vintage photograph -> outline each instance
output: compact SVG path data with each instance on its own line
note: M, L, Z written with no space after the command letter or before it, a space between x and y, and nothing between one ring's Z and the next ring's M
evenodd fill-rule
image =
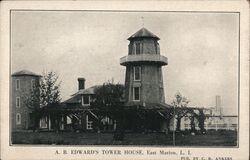
M239 143L238 137L239 133L239 59L240 55L239 40L239 13L233 12L151 11L93 10L22 10L15 9L10 11L10 56L11 60L10 81L10 145L80 145L103 146L107 145L116 146L159 146L226 147L237 148Z

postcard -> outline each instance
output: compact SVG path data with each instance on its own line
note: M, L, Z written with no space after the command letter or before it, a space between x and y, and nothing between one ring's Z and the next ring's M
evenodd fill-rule
M243 1L92 1L1 1L1 8L1 155L0 159L6 160L13 159L113 159L216 160L248 160L249 154L249 2Z

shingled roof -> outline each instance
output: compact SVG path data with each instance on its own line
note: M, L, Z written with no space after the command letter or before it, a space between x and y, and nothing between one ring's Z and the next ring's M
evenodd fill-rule
M80 89L79 91L72 95L72 96L86 94L95 94L95 89L100 86L96 85L95 85L91 87L86 89Z
M14 76L34 76L41 77L41 75L39 75L30 71L26 70L23 70L16 72L11 75Z
M144 27L142 28L134 34L127 39L130 40L137 38L153 38L157 40L161 39L159 37L155 35L151 32L145 28Z

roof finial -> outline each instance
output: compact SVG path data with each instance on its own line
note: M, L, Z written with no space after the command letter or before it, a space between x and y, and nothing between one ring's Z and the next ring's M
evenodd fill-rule
M144 27L144 17L142 16L141 15L142 23L143 29Z

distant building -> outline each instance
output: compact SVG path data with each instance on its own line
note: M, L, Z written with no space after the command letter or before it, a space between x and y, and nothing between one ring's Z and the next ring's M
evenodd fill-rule
M12 127L12 131L28 129L32 128L34 124L34 122L32 114L32 109L28 108L26 104L25 104L28 97L30 97L33 90L39 83L40 75L34 73L27 70L23 70L18 72L13 73L11 79L12 79L11 104L11 111L12 117L11 115Z
M238 116L236 115L223 115L221 104L221 96L216 95L215 102L216 103L215 107L204 108L203 110L206 117L204 125L206 130L237 130L238 124ZM192 128L190 126L190 115L187 114L182 120L181 127L182 130L188 129ZM196 129L199 129L197 120L195 120L196 122Z

